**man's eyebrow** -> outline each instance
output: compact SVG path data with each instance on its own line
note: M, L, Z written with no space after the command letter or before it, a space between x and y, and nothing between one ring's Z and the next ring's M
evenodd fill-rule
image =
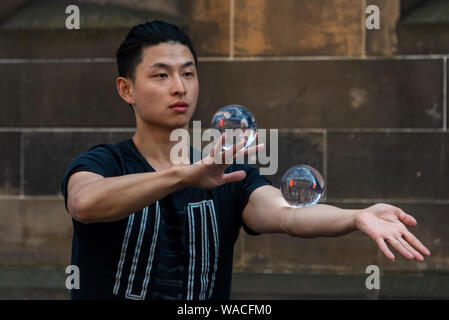
M170 69L171 67L171 66L164 63L157 62L159 63L155 63L149 67L150 69L153 68L165 68ZM183 68L189 66L195 66L195 64L191 61L189 61L185 63L180 67Z

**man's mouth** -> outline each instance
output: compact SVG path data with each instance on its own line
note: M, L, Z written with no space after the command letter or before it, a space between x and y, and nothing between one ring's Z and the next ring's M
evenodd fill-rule
M181 103L177 103L169 107L172 109L178 112L185 112L187 110L188 106L188 104L180 102Z

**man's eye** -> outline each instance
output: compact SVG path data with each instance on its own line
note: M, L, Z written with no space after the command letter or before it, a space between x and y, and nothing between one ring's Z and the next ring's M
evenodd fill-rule
M185 73L186 76L190 77L194 75L193 72L189 72Z
M158 74L154 76L157 77L163 78L167 76L167 74Z

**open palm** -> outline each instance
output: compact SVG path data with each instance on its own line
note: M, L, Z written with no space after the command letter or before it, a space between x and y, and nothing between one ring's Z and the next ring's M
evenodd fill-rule
M186 176L184 178L188 185L203 189L211 189L224 184L243 180L246 176L245 171L241 170L229 173L225 173L225 171L239 156L241 157L256 154L257 150L263 149L263 145L258 145L247 148L243 148L246 143L246 140L242 140L227 151L223 151L222 148L226 138L224 133L211 151L210 154L203 159L191 165L183 165Z
M386 244L387 242L407 259L415 259L419 261L424 261L423 254L429 256L430 252L413 234L408 231L407 227L413 227L417 225L417 221L411 216L407 214L401 209L391 205L380 203L364 209L356 218L356 225L358 229L372 238L377 244L381 250L389 259L394 260L395 257Z

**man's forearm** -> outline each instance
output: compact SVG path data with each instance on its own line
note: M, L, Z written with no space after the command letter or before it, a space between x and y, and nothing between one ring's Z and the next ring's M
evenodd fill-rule
M355 217L362 210L351 210L343 209L333 206L322 204L317 204L315 205L299 208L292 208L284 207L283 215L284 215L283 231L289 235L304 238L327 237L337 237L352 232L356 230Z
M77 191L69 200L69 209L70 207L70 199L78 199L77 205L72 205L72 208L78 208L72 213L76 219L85 223L117 221L124 218L148 205L153 203L171 193L184 187L180 170L175 168L159 172L152 172L133 174L101 179L86 185Z

